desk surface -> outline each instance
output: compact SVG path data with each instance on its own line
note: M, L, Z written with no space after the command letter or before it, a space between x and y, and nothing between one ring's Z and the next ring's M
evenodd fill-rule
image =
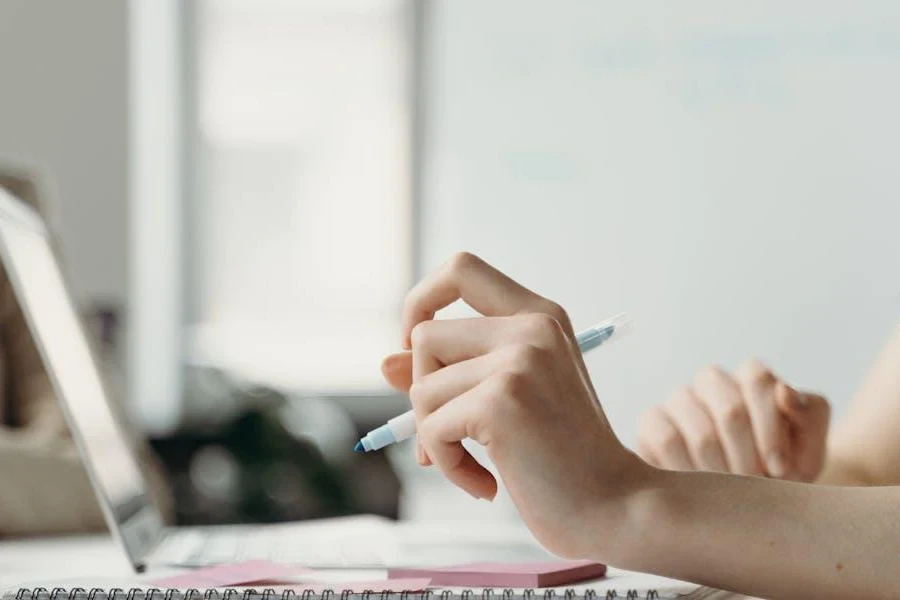
M6 589L24 584L28 586L42 581L64 579L83 579L87 577L107 578L128 578L134 576L134 571L122 552L109 535L57 538L36 538L13 540L3 540L0 544L0 588Z

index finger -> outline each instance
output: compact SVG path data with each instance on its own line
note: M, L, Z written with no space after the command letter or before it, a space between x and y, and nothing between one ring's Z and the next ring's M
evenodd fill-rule
M411 349L411 330L420 322L432 319L437 311L460 299L484 316L508 316L523 312L539 311L548 313L558 319L565 319L564 313L557 305L526 288L476 256L465 252L456 255L440 269L422 280L407 294L402 311L402 332L404 348ZM561 323L567 328L569 323Z

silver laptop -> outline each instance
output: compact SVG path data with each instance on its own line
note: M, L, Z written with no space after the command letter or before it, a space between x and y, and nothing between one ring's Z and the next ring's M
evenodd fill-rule
M263 558L321 568L383 568L387 566L445 565L480 560L541 560L549 557L521 527L486 527L482 524L429 527L418 523L399 524L373 515L292 523L181 528L167 526L148 492L150 486L136 459L131 436L112 408L89 344L71 300L45 226L38 213L0 188L0 256L21 306L109 526L137 571L154 564L196 566Z

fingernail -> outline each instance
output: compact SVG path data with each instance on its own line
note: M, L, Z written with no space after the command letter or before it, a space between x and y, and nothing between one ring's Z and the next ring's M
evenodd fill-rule
M417 441L416 444L416 459L419 465L424 465L424 450L421 442Z
M782 455L779 451L775 451L767 457L767 468L770 476L777 478L783 478L786 472L786 467L784 459Z

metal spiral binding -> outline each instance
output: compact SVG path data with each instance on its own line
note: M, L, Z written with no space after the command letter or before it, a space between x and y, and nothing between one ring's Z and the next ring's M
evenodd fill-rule
M189 589L183 592L176 589L142 588L131 588L127 591L121 588L91 588L88 592L83 588L65 589L57 586L51 589L39 587L33 589L21 588L13 595L3 596L0 600L601 600L595 589L581 591L569 588L557 593L554 589L538 590L527 588L518 593L514 589L508 588L501 591L487 588L481 590L465 589L458 593L447 590L440 591L426 590L419 592L385 590L378 592L367 590L357 593L350 590L325 589L320 591L305 589L300 592L285 590L280 593L270 587L263 590L230 588L223 590L211 589L207 590ZM603 600L660 600L659 592L650 590L643 597L636 589L604 592Z
M237 590L233 588L229 588L225 590L224 596L224 600L234 600L233 596L237 596L239 594L238 590Z

